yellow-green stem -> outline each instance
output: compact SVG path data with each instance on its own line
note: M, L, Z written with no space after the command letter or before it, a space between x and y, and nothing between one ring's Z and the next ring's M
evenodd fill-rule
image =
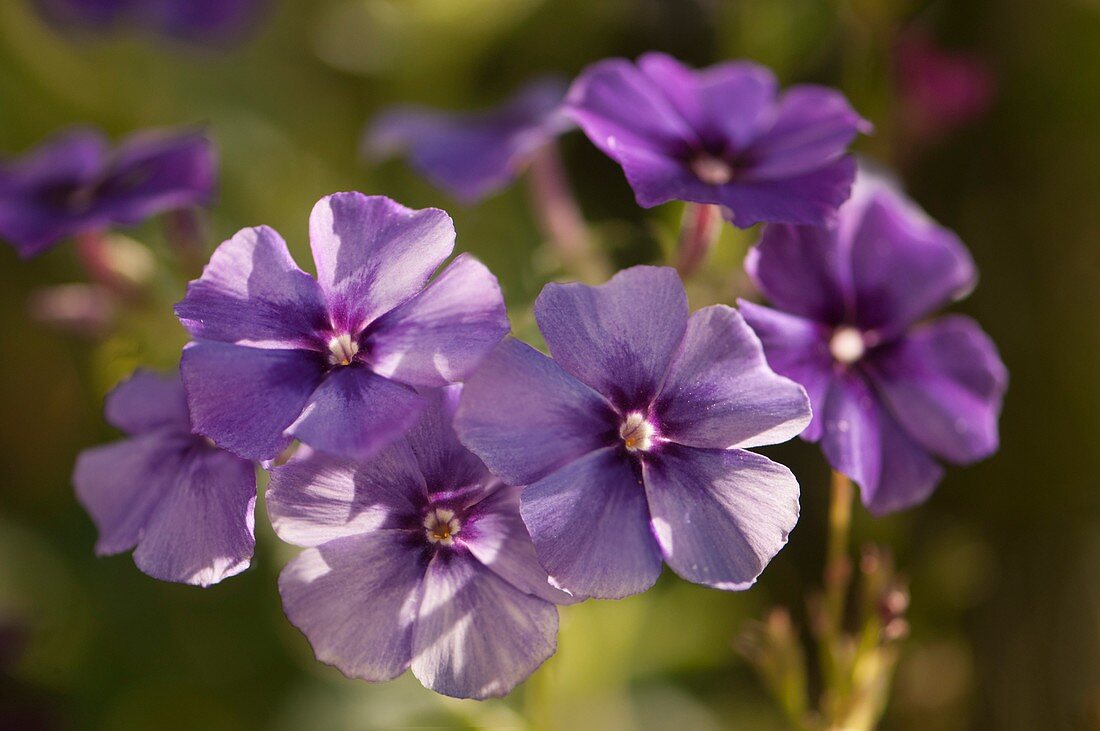
M706 258L721 232L722 216L719 207L715 205L689 202L685 205L678 244L677 259L677 268L683 279L687 279L695 274Z
M590 283L599 283L608 277L608 265L602 255L592 244L591 237L584 219L570 186L556 146L551 144L536 152L529 165L527 179L532 205L545 236L557 255L564 269L581 280Z
M825 598L828 615L828 634L835 637L842 629L843 619L851 573L851 563L849 553L849 542L854 486L848 477L835 470L832 474L828 518L828 531L825 568L823 578L825 590Z

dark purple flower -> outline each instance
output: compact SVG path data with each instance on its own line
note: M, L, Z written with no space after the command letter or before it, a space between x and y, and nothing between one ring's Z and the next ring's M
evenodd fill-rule
M45 19L60 29L103 33L125 28L143 29L185 41L203 43L225 43L237 40L254 26L260 15L265 11L270 0L34 0L34 4Z
M525 86L499 108L473 113L450 113L422 107L396 107L383 114L370 125L365 136L365 147L369 154L381 156L407 151L412 165L435 185L462 201L471 204L508 185L519 175L534 153L574 125L560 110L567 85L558 78L543 78Z
M773 74L767 68L747 61L727 62L696 72L663 53L648 53L633 64L624 59L607 59L586 69L574 83L567 96L566 109L595 144L622 166L639 204L648 208L673 200L721 205L728 219L743 229L761 221L820 225L834 217L837 208L848 196L855 173L855 162L845 151L857 134L871 130L838 91L818 86L797 85L780 94Z
M515 339L502 342L467 383L455 424L461 440L508 484L524 485L521 510L542 564L554 584L580 597L616 598L643 591L656 582L663 559L684 579L723 589L747 589L785 542L798 517L798 484L788 469L744 448L781 442L799 433L811 418L804 389L769 369L758 339L734 309L719 304L690 315L684 289L674 269L634 266L597 288L574 283L546 285L535 305L535 315L554 360Z
M308 548L285 568L278 581L287 617L307 636L319 660L335 666L348 676L376 682L392 679L409 668L424 685L446 695L469 698L505 695L554 653L558 620L555 605L571 599L549 585L518 511L518 490L504 485L456 440L451 423L460 385L436 391L415 428L368 461L352 461L316 454L274 469L266 501L274 528L285 541Z
M97 555L111 555L134 549L133 558L139 569L156 579L207 586L247 569L254 547L255 470L253 464L211 445L207 440L192 432L182 386L176 373L169 376L140 370L109 393L104 410L107 420L132 438L85 450L78 458L73 476L77 497L98 527Z
M169 210L204 204L211 198L216 178L216 161L211 143L201 132L143 132L127 138L112 152L102 134L90 128L74 128L49 140L17 161L0 163L0 237L12 243L23 258L37 255L66 237L110 227L135 225L150 217Z
M195 428L221 446L250 459L274 459L294 437L318 450L349 456L365 456L397 438L413 425L426 402L414 387L439 387L464 379L510 328L497 280L482 264L468 255L460 255L428 285L429 278L453 250L455 232L449 215L438 209L411 210L387 198L339 192L318 201L310 217L310 240L319 278L315 279L297 267L280 235L268 227L246 228L216 249L201 278L192 282L175 312L195 341L184 350L181 367Z
M969 293L977 280L976 270L968 252L952 232L941 227L885 182L862 173L851 200L842 207L837 224L831 229L770 225L746 260L746 271L778 310L741 302L742 313L762 339L771 366L806 387L815 415L802 437L821 444L830 465L859 483L864 504L876 515L908 507L928 498L943 474L936 457L958 464L970 463L992 454L998 447L998 419L1008 376L993 343L972 319L955 315L920 323L938 308Z

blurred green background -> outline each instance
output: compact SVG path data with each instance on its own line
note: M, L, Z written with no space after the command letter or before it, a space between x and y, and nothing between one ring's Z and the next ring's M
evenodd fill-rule
M1100 373L1100 0L976 0L930 3L901 0L283 0L246 44L222 51L198 50L147 37L72 40L43 25L21 0L0 1L0 154L17 154L66 124L90 122L117 136L149 125L206 124L221 153L221 190L209 218L207 250L243 226L267 223L284 234L300 262L309 262L305 227L310 206L325 193L348 189L388 195L412 207L442 206L455 216L459 248L477 253L502 280L517 332L530 335L529 302L555 272L521 185L465 210L396 162L370 168L356 153L361 126L379 109L400 100L462 109L491 104L537 72L575 73L593 60L660 49L699 65L744 56L772 65L784 82L815 81L841 86L878 130L859 150L899 171L912 196L971 247L982 273L981 285L959 309L977 317L999 345L1012 375L998 456L968 469L953 469L927 505L882 521L857 511L855 538L889 545L912 588L911 628L884 729L1100 729ZM563 610L559 653L508 699L482 703L447 700L425 691L410 676L381 686L349 681L313 660L307 643L282 617L274 578L291 553L259 519L253 569L210 590L159 583L137 572L128 556L95 559L93 527L73 498L69 475L78 450L117 437L100 419L101 398L114 382L139 363L170 368L186 338L170 312L189 275L175 269L160 224L127 231L160 265L146 295L120 312L103 332L66 333L29 317L28 306L46 287L84 279L71 244L28 263L0 249L0 728L370 729L402 726L641 729L781 729L781 717L732 643L747 621L782 603L804 624L803 593L819 583L828 472L816 448L796 442L773 451L801 477L804 513L789 545L749 593L723 593L687 584L666 573L654 591L621 602L591 602ZM911 136L900 106L892 59L899 30L917 26L945 47L981 56L995 75L996 101L982 119L932 141ZM621 266L666 258L680 209L639 210L619 169L576 133L562 141L566 162L595 234ZM735 297L735 268L750 237L729 230L692 296L694 307Z

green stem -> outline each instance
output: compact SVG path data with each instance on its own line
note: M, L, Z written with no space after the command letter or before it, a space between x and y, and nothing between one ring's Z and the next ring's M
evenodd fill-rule
M557 148L551 144L538 151L530 162L527 175L531 201L544 234L556 252L563 268L584 281L591 283L600 283L608 277L608 265L593 247L588 229L580 209L573 194Z
M685 204L680 232L677 256L677 268L683 279L688 279L695 274L706 258L721 232L722 218L720 209L716 205L693 203Z
M834 470L832 474L828 518L828 531L826 557L823 580L825 589L825 603L828 619L827 634L832 637L837 637L842 629L846 602L851 576L851 563L849 553L849 543L854 486L848 477Z
M851 577L851 564L849 546L854 486L847 476L836 471L832 473L828 513L826 555L823 577L824 594L822 619L818 638L823 680L825 685L821 708L827 728L833 728L847 717L853 679L853 661L851 643L844 628Z

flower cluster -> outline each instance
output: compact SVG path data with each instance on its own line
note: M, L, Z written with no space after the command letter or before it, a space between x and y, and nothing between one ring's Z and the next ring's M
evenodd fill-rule
M635 63L610 59L585 70L571 86L539 81L496 112L438 118L422 110L395 112L375 124L367 138L375 148L408 147L418 169L460 198L473 201L506 184L535 153L574 123L622 167L642 207L675 200L713 207L738 227L767 223L745 269L776 310L745 301L691 311L681 277L670 267L632 266L601 285L548 283L533 306L549 356L512 337L500 286L485 266L465 253L450 261L456 232L441 209L411 210L386 197L341 192L319 200L309 219L315 277L298 268L280 234L265 226L244 229L218 247L175 311L192 340L183 350L178 379L139 372L108 397L106 418L132 438L83 453L74 472L77 494L100 529L99 553L133 550L138 567L159 579L209 585L247 568L253 547L254 464L271 471L266 506L277 535L304 549L281 573L279 587L287 616L307 637L319 659L354 677L383 682L409 669L424 685L448 696L483 698L507 693L555 652L558 604L636 594L653 586L665 564L687 581L723 590L748 589L786 542L799 517L799 485L790 470L749 449L802 437L820 442L831 465L860 483L865 504L878 514L926 499L943 473L936 458L965 464L993 453L1006 373L991 342L974 322L958 316L924 323L929 313L973 288L976 269L962 245L890 186L861 173L846 147L869 126L835 90L799 85L781 93L767 68L737 61L697 72L662 54L648 54ZM137 141L106 163L97 141L79 134L0 176L0 233L33 253L79 227L130 222L188 198L202 176L187 165L135 165Z
M215 156L209 140L201 133L144 132L126 139L112 152L102 134L92 128L74 128L56 136L18 160L0 164L0 237L12 244L24 259L38 255L69 236L119 225L135 225L161 212L206 204L213 195L216 172Z

